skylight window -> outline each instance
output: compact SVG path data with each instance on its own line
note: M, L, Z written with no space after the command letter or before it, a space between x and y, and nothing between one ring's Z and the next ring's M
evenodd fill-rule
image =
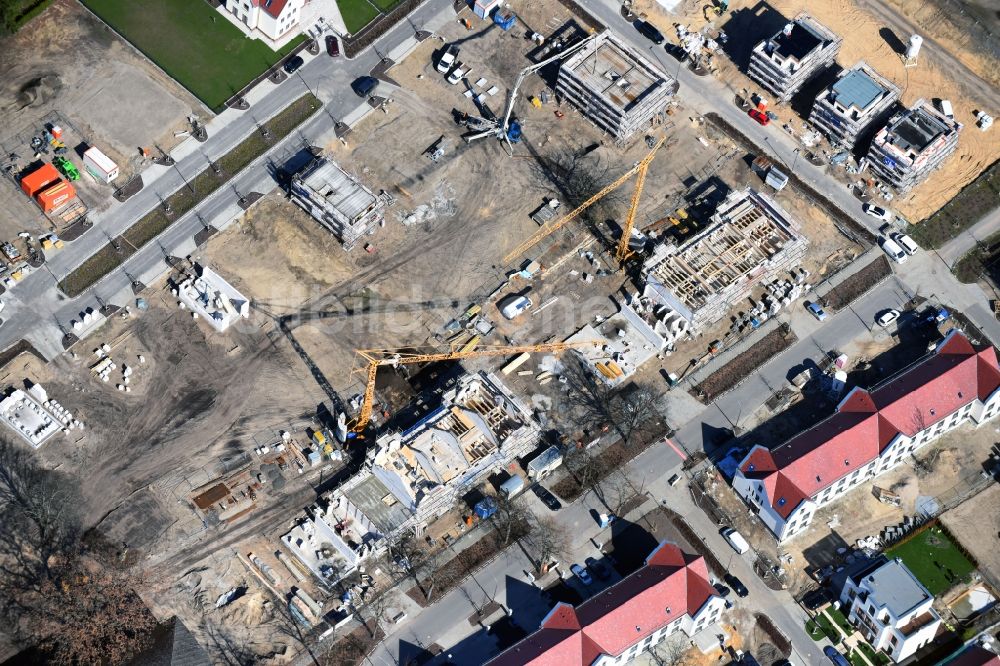
M777 505L780 507L785 505L787 500L783 497L782 497L778 499Z

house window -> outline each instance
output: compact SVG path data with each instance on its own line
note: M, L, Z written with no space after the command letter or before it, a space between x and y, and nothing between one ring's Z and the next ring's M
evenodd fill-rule
M893 647L897 646L898 642L897 636L895 635L891 635L890 639L890 643L891 643Z

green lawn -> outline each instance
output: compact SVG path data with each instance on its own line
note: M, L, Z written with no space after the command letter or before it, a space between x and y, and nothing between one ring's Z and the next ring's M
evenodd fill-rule
M85 5L118 31L166 72L213 109L217 110L235 93L285 55L305 38L301 35L277 53L258 40L248 38L203 0L81 0Z
M857 644L857 649L863 653L871 663L877 666L882 665L889 664L891 660L884 652L876 652L869 644L862 641Z
M807 632L813 640L817 641L821 640L824 635L835 643L839 643L842 637L838 632L836 628L828 617L822 614L819 614L807 622L805 626Z
M933 596L938 596L959 582L968 580L975 567L958 549L952 540L938 527L931 527L909 540L886 551L886 555L891 558L900 557L913 574L928 590Z
M844 631L845 635L851 635L855 630L846 617L841 611L829 605L824 611L824 613L830 616Z
M355 34L362 28L379 15L379 11L373 5L369 0L337 0L337 4L340 10L346 26L348 30L351 34ZM376 0L376 4L381 5L385 4L390 7L398 3L394 0Z

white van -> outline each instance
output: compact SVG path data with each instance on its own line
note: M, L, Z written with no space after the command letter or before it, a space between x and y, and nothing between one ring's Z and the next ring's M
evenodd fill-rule
M953 109L950 101L945 99L941 99L938 104L941 112L949 119L954 119Z
M751 549L748 543L740 533L733 528L726 528L721 533L721 534L735 551L742 555Z
M879 239L880 248L895 261L900 264L904 263L908 259L908 255L904 251L896 242L889 238L883 238L885 237Z

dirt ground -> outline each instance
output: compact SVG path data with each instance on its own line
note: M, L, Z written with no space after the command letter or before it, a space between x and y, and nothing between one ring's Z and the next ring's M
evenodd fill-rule
M997 422L993 421L975 429L969 425L961 426L915 453L918 459L931 465L928 473L918 473L910 461L868 483L864 483L830 505L817 511L809 528L781 549L794 560L786 569L794 576L796 585L806 585L809 581L804 572L807 566L832 562L838 554L819 545L834 532L837 544L853 549L858 539L879 534L883 528L900 524L905 516L914 516L918 497L934 497L946 502L957 491L978 481L982 462L988 456L990 448L997 439ZM900 495L902 505L898 508L879 502L872 493L872 486L888 489ZM966 535L969 528L963 528ZM977 524L978 531L983 525Z
M80 132L69 146L71 159L82 169L77 149L79 142L97 146L116 161L122 172L122 181L140 167L139 148L157 145L168 151L181 140L173 137L173 131L187 128L186 116L193 113L204 119L211 115L198 101L73 0L57 0L45 12L12 37L0 38L0 69L5 73L0 82L0 110L10 122L0 132L0 146L5 158L12 152L20 154L22 167L31 162L31 150L18 135L34 132L54 111ZM32 220L42 221L34 206L26 213L13 202L29 204L20 192L7 181L0 188L0 207L11 212L0 216L0 239L31 227ZM87 205L98 210L110 202L111 187L87 189Z
M1000 504L1000 485L994 484L975 497L941 515L941 521L960 542L963 547L973 555L979 564L979 569L988 572L994 581L1000 580L1000 514L995 510Z
M734 0L726 17L715 21L715 29L726 28L727 22L744 13L765 13L769 21L758 21L758 25L772 23L780 27L782 22L805 10L844 39L836 62L847 69L862 59L901 88L901 103L910 106L919 99L950 99L957 118L965 127L960 135L958 149L930 178L904 197L894 199L890 205L910 221L920 221L933 213L1000 156L1000 142L994 130L984 133L975 127L974 110L984 109L992 115L999 99L992 87L978 78L952 68L939 66L925 55L937 46L926 43L917 67L906 68L894 48L910 37L886 26L887 20L875 12L892 13L886 8L861 0L836 0L819 4L802 0L775 0L766 3L753 0ZM975 73L989 81L996 82L998 61L982 53L963 48L969 39L952 39L953 33L941 19L924 24L925 15L939 10L929 8L931 3L897 2L892 3L902 8L927 36L935 38ZM696 31L706 24L701 3L683 3L684 12L673 16L653 7L653 0L645 0L650 21L658 25L670 41L676 42L674 23L684 23ZM742 73L728 57L721 55L713 60L719 68L718 76L735 90L742 88L757 90L758 86ZM798 116L785 104L776 107L783 124L788 118L797 133L804 125L804 119ZM754 43L767 35L752 37ZM731 35L743 32L729 30Z

